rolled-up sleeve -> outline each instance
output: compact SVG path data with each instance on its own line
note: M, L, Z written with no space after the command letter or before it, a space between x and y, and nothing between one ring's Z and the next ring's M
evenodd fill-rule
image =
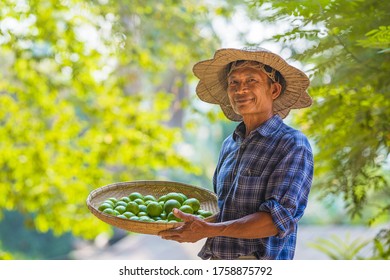
M287 151L280 160L273 171L269 179L265 201L259 205L258 210L270 213L274 223L278 229L278 233L277 237L283 238L295 231L298 221L302 216L307 205L313 174L313 156L309 144L305 145L293 145L286 147Z

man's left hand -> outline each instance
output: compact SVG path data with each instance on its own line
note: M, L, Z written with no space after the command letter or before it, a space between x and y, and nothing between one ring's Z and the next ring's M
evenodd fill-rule
M177 209L174 209L173 212L175 216L181 219L184 223L182 226L175 228L159 232L158 235L167 240L173 240L181 243L184 242L188 242L193 243L198 241L203 238L207 237L207 230L211 225L200 218L190 214L185 213Z

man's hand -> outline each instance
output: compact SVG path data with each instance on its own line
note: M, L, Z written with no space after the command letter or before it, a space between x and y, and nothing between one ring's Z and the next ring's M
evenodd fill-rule
M184 221L184 225L176 228L163 231L159 232L158 235L167 240L173 240L181 243L184 242L189 242L193 243L198 241L203 238L208 237L207 234L208 230L210 230L210 224L199 218L193 215L185 213L177 209L173 210L174 215Z
M209 223L193 215L184 213L178 209L174 209L174 215L184 221L184 225L176 228L160 232L159 234L163 239L172 240L179 242L196 242L203 238L219 236L223 236L246 239L265 238L270 236L274 236L278 234L278 229L273 222L272 216L267 212L259 212L253 213L236 220L214 223Z

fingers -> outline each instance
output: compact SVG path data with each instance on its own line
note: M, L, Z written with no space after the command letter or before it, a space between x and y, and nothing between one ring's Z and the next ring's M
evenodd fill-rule
M157 234L163 239L168 240L172 240L180 242L181 237L177 233L173 233L168 231L164 231Z
M173 209L173 214L178 218L182 219L185 222L189 222L194 220L194 216L190 214L185 213L180 210L176 208Z
M194 242L198 241L201 237L197 235L200 233L193 230L197 228L196 226L194 229L193 224L195 223L199 223L199 218L193 215L185 213L176 208L173 211L174 216L181 219L184 223L184 224L178 227L162 231L157 234L162 238L168 240L173 240L181 243L184 242Z
M163 239L168 240L174 240L180 242L181 240L181 234L182 232L181 227L177 227L179 228L175 228L162 231L157 234Z
M180 243L187 242L193 243L199 240L200 239L194 238L193 234L188 235L182 230L174 229L176 230L169 230L163 231L158 234L162 239L175 241Z
M170 240L174 240L180 242L182 242L181 237L182 239L182 234L185 228L188 228L188 223L190 223L194 220L194 216L183 212L176 208L174 210L173 208L173 213L176 217L181 219L185 224L181 226L159 232L158 235L164 239Z

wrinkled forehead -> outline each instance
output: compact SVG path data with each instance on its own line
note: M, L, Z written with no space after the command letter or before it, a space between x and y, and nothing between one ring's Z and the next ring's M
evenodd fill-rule
M252 68L257 70L261 70L264 73L274 82L276 81L276 70L269 66L257 61L243 60L239 60L233 62L229 64L229 68L227 73L227 77L229 77L233 71L240 69L247 68Z
M241 61L235 61L231 63L230 62L229 68L230 68L227 75L229 77L233 71L240 69L247 68L261 69L261 68L265 65L259 62L255 61L239 60Z

